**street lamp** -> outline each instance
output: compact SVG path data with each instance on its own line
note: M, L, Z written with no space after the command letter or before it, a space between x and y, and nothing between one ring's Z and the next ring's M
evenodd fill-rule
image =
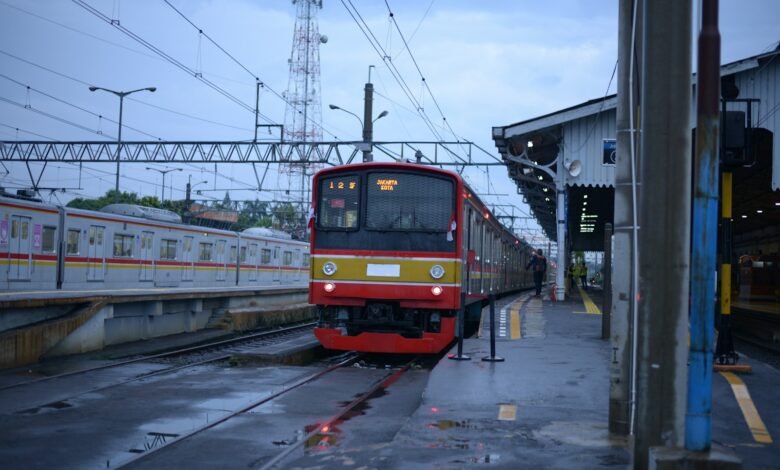
M206 184L209 182L206 180L200 181L193 184L191 182L191 178L192 174L188 175L188 182L186 188L186 197L187 211L189 207L191 199L191 190L196 186L202 184Z
M390 113L386 110L381 111L377 117L370 121L368 126L365 125L363 121L355 114L345 109L333 104L329 104L329 108L332 110L340 110L353 116L359 121L363 134L364 143L363 154L363 162L372 162L371 149L373 130L372 124L381 118L385 117Z
M161 200L161 204L164 203L165 178L165 175L170 172L175 171L182 171L182 169L180 168L167 169L163 170L158 169L150 167L146 167L146 170L151 170L159 172L162 174L162 187Z
M123 101L124 97L136 92L145 91L155 92L157 87L149 87L123 92L95 86L90 86L89 89L92 92L99 90L102 90L113 94L119 97L120 101L118 127L117 151L116 158L116 162L117 166L116 173L115 191L114 202L118 202L119 198L120 153L121 146Z

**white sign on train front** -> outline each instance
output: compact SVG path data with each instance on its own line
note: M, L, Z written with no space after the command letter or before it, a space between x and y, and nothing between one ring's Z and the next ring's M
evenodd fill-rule
M376 277L400 277L400 265L396 264L367 264L367 270L366 275Z

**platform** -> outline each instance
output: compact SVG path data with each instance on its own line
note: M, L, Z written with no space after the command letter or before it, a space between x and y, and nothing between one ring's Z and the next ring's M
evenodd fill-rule
M420 406L393 442L392 459L398 468L444 468L488 462L503 468L625 468L631 462L629 438L609 435L608 428L610 342L601 338L601 290L591 288L585 292L576 292L568 301L556 303L527 294L496 302L497 331L496 355L505 358L503 362L482 362L490 352L489 335L485 334L489 321L483 320L480 337L464 340L463 353L471 357L469 361L441 360L432 372ZM737 377L732 374L715 374L713 386L713 449L738 456L744 468L776 468L780 455L772 434L780 433L780 414L772 397L780 385L780 371L753 360L754 375Z

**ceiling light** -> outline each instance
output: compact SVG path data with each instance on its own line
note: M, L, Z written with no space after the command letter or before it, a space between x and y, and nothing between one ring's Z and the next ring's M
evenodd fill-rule
M757 210L756 211L757 214L762 214L763 212L763 210L759 210L761 209Z
M583 206L586 206L587 205L587 201L584 201L583 204Z
M743 214L741 217L741 218L745 219L749 216Z
M586 194L582 196L584 197L582 198L587 199L588 197L588 195Z
M543 176L541 175L539 175L538 177L538 181L539 179L540 181L543 180Z

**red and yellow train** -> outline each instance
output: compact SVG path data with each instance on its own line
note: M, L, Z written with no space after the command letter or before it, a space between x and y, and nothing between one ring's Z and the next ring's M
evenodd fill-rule
M365 163L324 169L314 176L310 247L312 256L309 301L318 307L319 323L314 334L326 349L387 353L437 353L449 345L456 336L456 318L463 298L467 317L478 317L488 293L498 295L533 286L532 276L525 268L531 247L502 226L458 174L433 167L409 163Z

